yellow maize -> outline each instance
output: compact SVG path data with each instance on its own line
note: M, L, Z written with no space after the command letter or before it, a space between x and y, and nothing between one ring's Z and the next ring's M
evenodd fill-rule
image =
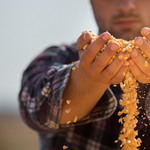
M136 118L138 114L139 114L137 105L139 101L137 99L137 94L136 89L138 85L135 78L131 72L128 61L126 61L126 65L128 66L128 69L126 73L124 71L123 74L125 76L123 82L120 83L120 86L124 93L123 95L123 99L118 103L124 107L123 110L118 112L118 116L122 116L120 115L124 114L126 115L124 117L120 117L119 121L122 125L123 123L123 128L120 132L120 134L118 138L122 142L120 146L124 150L128 150L132 148L137 149L141 144L141 139L136 137L138 134L138 132L134 130L138 121ZM130 52L132 52L132 49L135 48L140 52L145 59L144 66L148 66L148 63L150 63L150 60L146 55L139 47L134 44L134 40L130 41L128 41L121 39L117 39L112 36L111 39L103 47L97 55L95 59L104 51L109 44L115 41L120 45L120 48L116 53L110 60L107 65L111 64L117 55L120 51L125 52L126 54L124 57L124 59L122 55L117 56L120 59L128 60L130 57ZM98 38L96 34L92 34L92 42L89 44L84 46L83 49L86 50L88 46L92 43ZM143 37L149 44L150 42L150 41ZM81 33L89 32L87 31L88 30L84 31ZM116 143L119 141L117 140L114 142ZM92 33L91 30L90 33ZM146 123L145 126L147 125Z

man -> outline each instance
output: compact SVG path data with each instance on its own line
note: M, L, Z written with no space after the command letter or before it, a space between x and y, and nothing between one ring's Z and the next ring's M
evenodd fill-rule
M121 142L115 143L113 142L117 139L122 126L118 121L117 112L123 108L117 103L121 97L122 92L119 86L115 87L113 85L121 82L124 77L122 73L127 71L127 67L124 59L115 58L113 62L106 68L107 63L119 48L119 44L116 42L111 43L102 53L99 57L95 60L97 54L103 46L111 38L110 34L117 38L122 38L126 40L131 40L137 37L135 40L135 44L142 49L145 54L150 58L150 45L139 36L144 36L150 41L150 29L148 28L150 25L149 12L150 0L144 0L144 1L138 0L90 0L98 27L101 34L98 39L89 46L85 52L82 47L91 41L91 34L88 32L81 35L77 41L77 45L62 45L59 47L54 46L47 49L32 61L28 68L25 70L22 82L22 87L19 95L21 114L26 123L32 128L38 131L40 136L40 150L56 150L63 149L63 145L65 145L71 150L119 150ZM142 144L140 149L150 149L150 136L148 133L150 130L149 126L145 128L144 124L149 124L148 113L145 108L149 108L147 104L145 107L145 100L148 96L149 92L149 84L145 84L150 82L150 63L147 67L143 67L144 58L141 55L135 48L131 53L131 57L129 61L129 65L133 74L140 83L140 89L138 92L140 102L139 106L143 108L140 113L138 126L139 136L142 140ZM75 70L70 69L74 66L70 63L78 61L80 67ZM142 119L146 113L147 119ZM118 55L122 54L124 57L125 53L121 52ZM147 99L146 104L150 101ZM78 122L74 121L75 118Z

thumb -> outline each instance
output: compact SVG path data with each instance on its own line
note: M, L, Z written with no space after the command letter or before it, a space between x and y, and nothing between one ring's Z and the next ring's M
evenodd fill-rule
M78 50L83 50L83 48L85 45L90 43L92 38L92 34L88 31L84 33L78 38L77 42L77 46Z

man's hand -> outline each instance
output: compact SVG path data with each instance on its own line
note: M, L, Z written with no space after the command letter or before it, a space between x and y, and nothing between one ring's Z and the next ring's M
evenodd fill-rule
M79 51L79 55L80 59L79 68L78 68L80 72L87 74L90 80L96 81L97 83L112 84L116 84L120 83L123 79L124 77L123 72L126 72L127 70L127 66L122 64L126 63L125 62L125 60L123 58L125 54L126 53L121 52L117 55L113 62L108 66L107 65L110 60L115 53L120 48L118 43L117 42L113 42L100 54L96 60L95 59L95 58L98 53L107 42L111 39L111 35L107 32L106 32L102 34L91 44L90 44L86 50L83 50L84 45L89 44L92 37L90 32L86 32L79 37L77 41L77 46ZM122 55L123 56L122 59L119 59L118 55Z
M132 52L131 53L131 59L129 60L130 66L132 73L139 82L144 83L150 83L150 65L149 61L147 66L144 66L144 64L146 60L140 53L137 49L134 48ZM135 44L146 54L149 59L150 57L150 44L145 40L141 37L137 37L135 40ZM150 39L150 28L145 27L141 30L141 34L147 38L149 41Z
M77 43L77 48L78 46L80 60L79 61L79 68L76 69L71 72L69 80L65 89L63 93L62 113L61 114L60 124L64 124L69 120L72 122L75 116L77 116L79 120L86 116L90 113L102 96L110 84L116 84L123 80L124 77L123 72L126 72L127 68L127 66L123 65L125 61L126 60L120 59L117 57L122 54L122 58L123 58L125 54L123 53L119 53L118 55L111 64L107 67L106 67L111 58L116 52L119 48L119 44L116 42L111 43L99 56L96 60L95 58L98 53L111 37L111 35L110 34L106 32L101 35L91 44L90 44L86 50L83 50L83 47L90 42L92 38L91 33L88 32L83 34L78 38ZM70 105L66 104L66 100L70 99L71 101ZM71 112L66 114L66 110L69 108L67 107L71 108Z

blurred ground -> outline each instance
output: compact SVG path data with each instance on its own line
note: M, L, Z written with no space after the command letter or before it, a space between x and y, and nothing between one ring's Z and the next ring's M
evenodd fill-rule
M6 114L4 115L0 114L0 150L38 150L38 135L35 131L31 129L24 123L19 115L11 115Z

